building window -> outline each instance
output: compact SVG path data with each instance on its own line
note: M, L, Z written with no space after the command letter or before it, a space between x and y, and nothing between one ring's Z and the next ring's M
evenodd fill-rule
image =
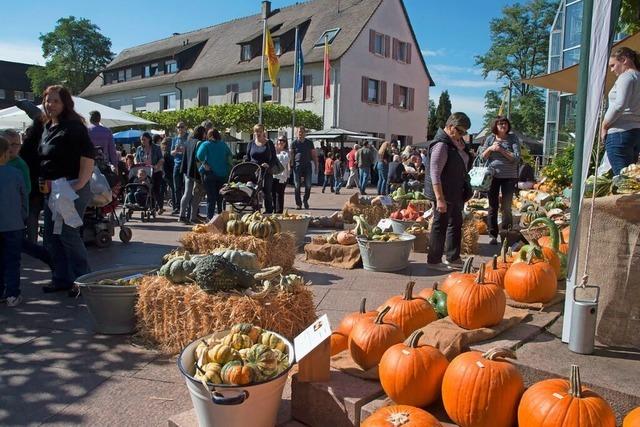
M175 93L170 93L166 94L161 94L160 97L160 109L161 111L170 110L175 110L176 108L176 97Z
M275 38L273 39L275 54L278 55L278 56L282 54L281 46L281 42L280 38Z
M22 91L14 91L14 100L18 101L19 100L24 100L25 98L24 92Z
M241 46L241 61L250 61L252 58L252 51L251 46L250 44L246 44Z
M402 62L408 62L408 43L402 42L398 42L398 54L397 59Z
M328 30L324 32L323 33L317 41L315 42L314 47L323 47L325 43L325 38L327 39L328 43L328 44L332 44L333 40L335 39L337 35L340 31L340 28L336 28L334 29Z
M576 64L579 63L580 55L580 47L577 47L572 49L564 51L563 54L563 65L562 63L563 68L566 68Z
M118 82L124 82L125 80L125 71L123 70L119 70L118 73Z
M384 56L385 54L385 37L384 35L379 33L375 33L374 49L374 53Z
M133 110L134 112L139 111L146 111L146 96L141 96L139 97L133 97L132 100L132 104Z
M0 99L6 99L6 93L4 89L0 89Z
M144 70L144 77L146 78L155 76L158 72L159 67L158 63L151 63L153 64L145 65Z
M311 102L313 99L312 93L313 91L313 82L312 75L303 75L303 84L301 90L298 91L296 95L296 100L300 102Z
M108 106L112 108L117 109L119 110L121 106L121 102L120 99L116 99L112 100L109 100L107 103Z
M239 85L236 83L232 84L227 85L227 103L232 104L236 104L238 103L239 93Z
M264 81L263 90L263 102L268 102L273 101L273 88L270 80L266 80Z
M582 17L583 13L583 2L580 1L569 5L567 4L565 16L564 39L564 48L566 49L578 46L581 42Z
M32 92L26 92L25 95L27 100L33 102L34 102L35 98L34 93Z
M208 106L209 104L208 91L208 87L200 87L198 90L198 106L202 107L203 106Z
M132 79L132 70L133 69L129 68L125 70L125 80L129 81L130 80Z
M398 86L397 93L397 104L398 108L403 109L407 109L408 107L408 88L403 86Z
M165 74L168 74L177 73L178 69L178 65L176 60L170 60L165 62Z
M380 94L379 93L379 88L380 84L379 80L369 79L368 80L368 90L367 101L373 103L378 103L379 101Z

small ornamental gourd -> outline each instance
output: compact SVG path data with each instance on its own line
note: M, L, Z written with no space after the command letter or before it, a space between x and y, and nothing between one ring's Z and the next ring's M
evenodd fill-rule
M348 338L355 323L364 317L370 317L375 318L379 312L375 311L366 312L366 298L362 298L361 301L359 311L348 314L343 318L331 336L331 354L332 356L341 352L348 348Z
M357 243L356 237L354 233L349 231L342 231L338 233L336 238L338 243L342 245L352 245Z
M224 384L239 385L246 385L254 382L257 376L256 369L251 365L239 360L233 360L224 365L221 371L221 378Z
M240 355L236 350L229 346L225 344L216 344L207 351L207 358L209 362L219 363L223 365L231 361L240 359Z
M239 333L233 333L224 337L221 344L227 345L236 350L238 350L246 348L250 348L253 344L252 339L247 335Z
M238 219L231 219L227 222L226 226L226 230L228 234L237 235L237 236L245 234L247 230L247 226L245 223Z
M188 252L182 256L178 256L172 259L162 266L159 272L159 274L168 278L173 283L179 284L187 282L189 279L189 275L196 269L196 261L192 258Z
M255 344L246 352L246 361L255 365L263 377L267 378L271 376L276 372L278 363L277 362L277 355L271 348L263 344Z
M515 301L526 303L546 303L553 299L557 291L557 277L553 269L548 262L542 259L541 254L533 247L527 248L522 248L518 255L519 259L518 262L514 262L505 275L505 290L510 297Z
M442 401L446 412L451 419L461 427L510 427L515 424L520 397L524 391L524 383L521 375L515 366L503 359L507 357L515 359L515 352L505 349L492 349L485 353L474 351L465 352L459 355L452 360L443 377L442 390Z
M506 297L503 290L495 283L491 283L485 280L485 265L481 264L480 269L475 277L467 275L460 279L456 285L452 286L447 296L447 308L449 316L454 323L465 329L475 329L497 325L502 321L506 307Z
M198 380L203 380L208 383L217 384L221 384L222 380L221 375L222 365L218 363L211 363L213 362L205 364L202 368L196 365L196 370L194 378Z
M349 341L348 345L351 356L355 363L363 369L367 370L377 366L382 356L387 349L393 345L400 343L404 340L404 335L399 327L394 324L385 322L385 317L391 308L387 306L373 319L369 317L364 317L355 324L349 336Z
M285 353L282 352L278 350L273 350L274 353L276 357L276 374L278 374L282 372L288 368L289 366L289 356Z
M251 271L257 271L261 269L258 259L257 255L251 252L242 250L234 249L222 248L211 253L214 255L219 255L228 260L234 264L246 270Z
M532 206L534 205L528 207L526 211L521 215L521 221L523 226L528 227L535 219L540 218L546 216L546 215L543 209L537 206Z
M263 331L260 327L255 326L250 323L237 323L231 327L230 333L232 334L237 333L244 334L250 337L253 343L257 343L258 340Z
M390 309L386 317L387 321L400 327L404 335L408 336L414 331L438 319L438 317L435 311L429 302L422 298L413 298L413 292L415 282L412 281L407 283L404 294L391 297L378 309L388 305Z
M263 344L273 349L279 350L284 353L288 353L288 348L285 342L282 341L278 336L271 332L265 331L260 335L259 343Z
M628 413L624 418L622 427L640 427L640 407L637 407Z
M442 424L433 416L426 411L419 408L407 405L393 405L385 407L379 409L363 421L360 425L362 427L442 427Z
M463 264L461 272L454 272L449 274L444 280L440 286L440 289L448 295L450 288L456 285L459 279L467 277L475 278L475 274L473 271L473 263L474 257L470 256L472 257L467 258Z
M518 410L518 419L519 427L561 427L568 426L591 427L616 427L616 422L614 412L608 403L597 394L581 385L579 369L577 365L572 365L569 381L562 379L551 379L542 381L532 385L523 395Z
M381 384L386 394L396 403L420 407L424 407L433 403L439 398L444 374L449 364L445 356L437 349L428 345L417 345L424 331L417 330L408 338L407 343L393 345L383 355L379 365L379 375Z
M439 318L443 318L448 316L447 307L447 294L439 289L439 285L438 282L434 282L431 288L425 288L419 292L418 296L427 300L431 304Z

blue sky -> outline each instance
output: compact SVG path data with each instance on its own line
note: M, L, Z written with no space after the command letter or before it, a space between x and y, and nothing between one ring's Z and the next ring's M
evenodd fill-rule
M172 33L189 31L255 13L260 10L260 0L236 0L232 2L204 0L177 1L173 0L140 0L134 1L112 0L105 2L86 0L61 0L54 2L39 0L24 0L20 2L3 2L3 23L0 27L0 59L43 64L38 36L53 29L58 18L71 15L87 18L100 27L103 34L112 40L112 50L117 53L127 47L151 41L168 36ZM451 96L453 109L467 112L472 120L472 131L480 131L484 106L484 93L490 89L498 89L503 86L493 78L483 79L479 68L474 65L474 57L487 51L490 44L489 23L492 18L499 17L504 6L515 2L506 0L404 0L409 16L428 67L436 85L430 92L430 97L437 103L440 93L447 89ZM289 0L272 0L272 8L290 5L296 2Z

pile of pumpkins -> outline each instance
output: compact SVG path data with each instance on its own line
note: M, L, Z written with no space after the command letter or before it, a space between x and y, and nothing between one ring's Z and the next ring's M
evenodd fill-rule
M226 224L226 232L237 236L249 234L254 237L259 238L266 239L281 231L280 223L274 218L263 215L257 211L250 214L246 214L241 217L238 214L232 213L229 218Z
M264 330L259 327L249 323L238 323L233 326L227 335L219 339L203 339L195 350L195 371L194 378L202 382L207 388L207 384L247 385L270 380L289 368L288 346L281 338L272 332Z

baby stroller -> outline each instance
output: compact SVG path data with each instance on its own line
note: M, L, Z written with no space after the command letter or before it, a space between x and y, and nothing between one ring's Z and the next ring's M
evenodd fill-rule
M153 185L152 178L152 168L144 165L134 165L129 172L129 183L124 186L125 201L121 217L124 221L128 221L132 219L134 212L140 212L140 218L142 222L150 221L156 218L156 205L153 197L152 190ZM135 182L140 168L145 170L148 183L143 183Z
M112 188L112 201L103 206L89 206L85 212L83 219L82 235L84 243L95 243L96 247L103 248L110 246L113 237L115 233L115 227L120 227L119 236L120 240L124 243L128 243L132 237L132 229L124 225L124 218L116 216L116 211L119 205L123 187L120 183L116 183Z
M231 204L235 213L250 213L261 209L263 201L263 170L259 164L251 162L244 162L236 165L232 168L228 181L221 189L220 192L225 202Z

